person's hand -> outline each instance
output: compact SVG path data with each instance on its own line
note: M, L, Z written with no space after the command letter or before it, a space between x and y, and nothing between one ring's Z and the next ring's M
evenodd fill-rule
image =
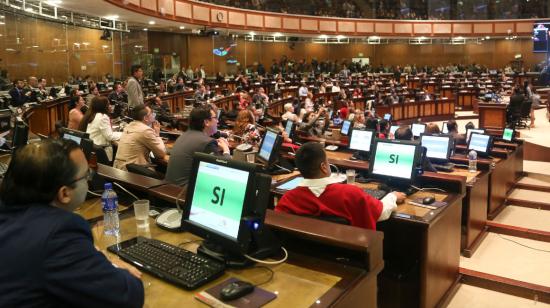
M394 191L393 193L396 197L397 198L396 203L398 204L402 204L406 198L406 194L402 193L403 192Z
M158 121L154 121L152 124L152 128L153 128L157 136L160 134L160 123Z
M217 140L218 146L222 149L224 153L228 153L230 152L229 148L229 144L227 140L228 139L222 138L218 138Z
M131 265L117 258L114 258L110 260L113 265L118 268L126 270L133 276L141 280L142 274L138 269Z

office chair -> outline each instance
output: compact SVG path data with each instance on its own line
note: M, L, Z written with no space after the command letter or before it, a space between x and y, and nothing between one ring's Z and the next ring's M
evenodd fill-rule
M96 154L97 159L97 163L103 164L105 165L112 166L112 161L110 161L108 157L104 148L96 145L94 143L93 148L93 150Z
M521 106L520 118L518 123L517 123L516 127L518 126L522 128L524 128L528 127L527 124L528 119L529 121L531 120L530 115L531 110L532 102L531 100L525 100Z
M149 168L145 166L137 164L132 163L126 165L126 168L128 172L134 173L153 178L157 179L162 180L164 179L164 175Z

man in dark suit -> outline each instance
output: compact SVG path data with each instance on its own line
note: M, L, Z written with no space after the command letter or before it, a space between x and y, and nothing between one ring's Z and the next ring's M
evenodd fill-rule
M28 101L28 96L24 94L24 84L25 86L24 80L20 79L16 79L13 84L13 88L9 91L9 95L11 96L11 100L10 105L14 107L19 107L21 106Z
M71 212L84 201L88 188L87 180L90 176L87 162L83 153L73 141L45 141L29 144L22 148L13 156L0 188L0 250L2 254L2 269L0 273L0 307L142 307L144 302L144 292L139 271L123 262L117 262L117 268L99 251L94 246L90 226L82 217Z

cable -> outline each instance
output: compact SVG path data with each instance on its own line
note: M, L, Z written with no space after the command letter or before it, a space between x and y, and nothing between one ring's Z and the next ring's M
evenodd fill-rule
M182 196L185 191L186 193L187 187L185 186L183 186L179 194L177 195L176 200L176 206L179 212L182 213L182 209L179 204L179 200Z
M280 260L276 261L265 261L254 258L246 254L243 256L250 260L261 264L274 265L282 264L283 263L287 260L288 256L288 254L287 250L283 247L281 247L281 248L285 254L284 258Z
M112 183L115 185L131 196L137 200L141 200L137 196L130 192L122 186L119 184L115 182Z
M537 251L543 252L550 253L550 250L546 250L532 247L529 246L518 242L508 238L503 237L501 234L496 233L499 237L503 239L511 242L524 247L530 249Z
M273 165L283 170L284 171L288 172L289 173L293 172L292 171L277 164L275 164Z
M464 167L469 168L469 166L464 164L453 164L456 166Z
M413 185L409 185L413 188L418 190L419 191L435 190L438 191L442 192L446 192L445 190L433 187L421 188L417 187Z
M94 196L101 197L102 197L102 195L91 191L89 190L88 189L88 193Z
M267 280L260 283L253 285L256 287L263 285L267 283L271 282L274 276L274 271L271 269L265 266L256 266L253 268L260 268L268 270L270 272L270 276Z

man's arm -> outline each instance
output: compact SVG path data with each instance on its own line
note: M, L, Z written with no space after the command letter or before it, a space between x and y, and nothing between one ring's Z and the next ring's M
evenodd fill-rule
M84 220L75 215L71 216L67 215L67 218L63 218L48 240L45 255L45 260L42 265L45 287L48 293L54 296L67 306L90 307L142 307L144 302L144 292L142 282L133 276L126 270L116 268L107 260L103 254L95 249L89 227Z

